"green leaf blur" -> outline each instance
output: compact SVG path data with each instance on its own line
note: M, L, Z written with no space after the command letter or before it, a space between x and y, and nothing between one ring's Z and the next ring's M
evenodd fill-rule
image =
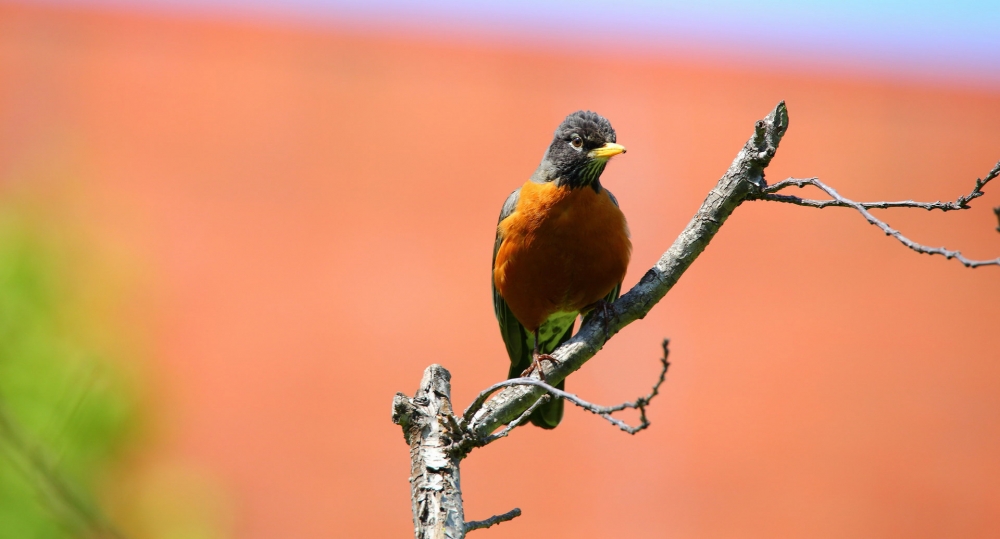
M133 400L124 377L86 335L96 326L78 300L78 287L88 286L85 279L74 279L74 266L67 254L16 213L0 208L0 539L37 539L102 536L107 534L95 494L122 452L135 420Z

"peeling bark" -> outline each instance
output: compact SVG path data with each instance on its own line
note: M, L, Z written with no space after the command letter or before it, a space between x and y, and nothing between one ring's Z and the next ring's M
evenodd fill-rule
M402 426L405 438L410 447L411 467L411 498L414 526L414 538L419 539L462 539L465 535L465 526L461 494L459 458L449 448L461 433L457 431L450 396L450 373L439 365L433 364L425 370L419 389L412 399L398 392L393 403L393 422Z

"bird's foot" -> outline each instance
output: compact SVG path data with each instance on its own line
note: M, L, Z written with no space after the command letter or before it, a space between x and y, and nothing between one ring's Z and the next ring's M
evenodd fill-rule
M549 354L533 354L533 361L530 367L524 371L521 376L524 377L530 376L531 373L537 371L541 380L545 380L544 372L541 363L543 361L548 361L555 365L559 363L555 357Z

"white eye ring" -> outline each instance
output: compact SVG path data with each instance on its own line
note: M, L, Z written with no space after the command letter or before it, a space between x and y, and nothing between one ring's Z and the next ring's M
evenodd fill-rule
M569 143L571 147L577 151L581 151L583 146L583 142L582 138L578 135L574 134L571 139L570 143Z

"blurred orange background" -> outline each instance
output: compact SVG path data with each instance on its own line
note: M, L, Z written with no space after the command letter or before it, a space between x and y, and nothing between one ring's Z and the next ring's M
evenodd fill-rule
M405 537L411 533L407 446L388 416L394 392L413 393L427 364L440 362L452 372L454 401L464 407L479 390L505 376L508 362L493 317L488 276L496 219L505 196L531 175L560 120L575 109L593 109L610 119L629 153L611 163L603 177L628 217L635 250L625 288L631 286L672 242L752 132L753 123L786 99L791 125L767 177L818 176L853 200L949 200L963 194L1000 159L1000 91L989 87L930 85L885 78L762 70L696 57L658 57L605 52L586 58L553 48L538 50L261 22L0 4L0 195L36 199L57 228L88 231L145 285L124 316L124 332L150 335L149 381L158 433L145 450L146 460L187 463L217 484L231 518L227 533L238 538ZM647 392L658 371L659 341L672 338L672 366L662 393L649 410L652 427L634 438L575 408L554 432L525 428L467 458L462 469L466 517L472 521L520 506L524 516L478 535L497 537L994 537L1000 530L1000 268L965 269L958 262L914 254L847 209L816 210L756 201L739 208L707 250L647 318L626 328L567 387L592 402L614 404ZM1000 205L999 184L968 211L944 214L902 209L878 214L913 240L986 259L1000 255L1000 236L991 206Z

